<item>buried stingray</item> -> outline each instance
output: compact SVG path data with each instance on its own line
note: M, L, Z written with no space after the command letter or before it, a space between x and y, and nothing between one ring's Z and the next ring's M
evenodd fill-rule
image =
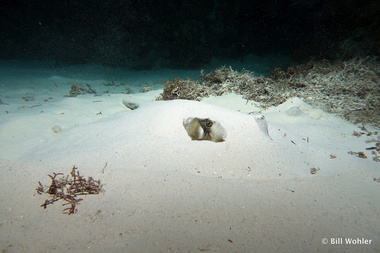
M210 118L204 118L190 117L188 118L183 120L183 125L186 130L188 134L192 139L193 140L208 140L216 142L220 142L224 141L227 135L226 131L218 121L214 121L209 119Z

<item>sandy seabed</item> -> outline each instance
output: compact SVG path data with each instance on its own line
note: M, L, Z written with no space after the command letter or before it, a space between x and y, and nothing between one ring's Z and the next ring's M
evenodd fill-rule
M256 106L233 94L196 101L153 101L161 90L132 95L112 94L99 96L87 95L70 98L52 99L39 103L32 101L14 103L11 96L2 99L0 123L0 218L0 245L2 252L311 252L378 252L380 247L380 185L375 179L380 177L379 163L372 160L371 152L365 149L373 144L364 141L378 136L355 137L352 132L361 130L355 125L309 106L299 99L294 98L279 106L262 112L268 121L269 137L259 128L250 112L258 110ZM39 180L45 185L51 183L47 175L56 172L70 173L72 166L77 166L81 174L102 180L104 192L98 195L84 196L75 215L62 214L62 203L58 202L45 209L40 207L49 196L35 193ZM228 133L225 142L191 141L181 123L186 117L207 117L220 122ZM137 110L130 110L123 105L122 100L141 104ZM347 153L364 151L369 158L363 159ZM345 239L355 239L357 244L350 244ZM374 132L379 130L367 127L368 131ZM44 95L51 96L48 89Z

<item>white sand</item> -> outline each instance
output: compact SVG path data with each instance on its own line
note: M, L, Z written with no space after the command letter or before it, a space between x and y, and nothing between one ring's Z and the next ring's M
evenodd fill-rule
M161 90L132 95L118 94L97 96L85 95L72 98L62 98L68 89L44 89L42 93L35 88L9 89L3 86L0 99L10 105L0 105L0 190L0 245L3 252L312 252L378 252L380 245L380 184L372 179L379 177L380 164L372 160L371 152L364 149L372 145L364 142L372 137L357 138L351 134L358 129L355 125L311 107L298 99L291 99L284 104L263 112L267 119L270 137L262 133L249 112L258 112L258 107L235 94L206 99L202 102L188 101L153 101ZM104 183L104 193L93 196L86 196L78 207L78 213L70 216L61 213L63 208L60 201L44 210L40 206L48 196L35 194L38 180L47 185L50 181L47 175L53 172L69 173L73 165L77 166L81 174L99 179ZM182 125L182 119L193 116L206 117L219 121L229 133L225 142L191 141ZM344 240L361 238L372 240L369 245L349 245ZM123 99L141 104L137 110L130 111L122 103ZM34 93L34 101L22 102L20 92ZM350 151L365 151L369 159L362 159L346 153ZM343 238L343 244L332 246L330 238ZM61 126L62 132L53 133L52 126ZM310 168L320 168L317 174L310 174ZM329 240L327 246L321 243L322 237ZM45 97L54 97L44 102Z

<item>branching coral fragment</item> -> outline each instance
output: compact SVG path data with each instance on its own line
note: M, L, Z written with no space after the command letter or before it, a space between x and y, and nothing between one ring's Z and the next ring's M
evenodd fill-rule
M49 194L50 198L46 200L41 206L45 209L50 205L60 200L66 201L62 206L70 205L70 207L64 209L63 212L65 214L74 214L78 211L76 207L79 202L83 200L77 197L81 195L98 194L102 191L102 185L100 180L95 180L91 177L85 178L81 175L74 165L70 174L65 177L63 173L53 173L53 175L48 175L51 179L51 184L47 189L38 181L39 185L36 189L37 193L41 195L43 193ZM57 176L62 176L58 178Z

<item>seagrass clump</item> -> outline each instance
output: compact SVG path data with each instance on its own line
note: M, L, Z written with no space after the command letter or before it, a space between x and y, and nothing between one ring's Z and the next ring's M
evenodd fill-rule
M285 70L275 69L267 76L256 76L253 72L245 70L239 72L230 68L222 67L206 75L202 70L200 75L201 79L197 81L175 79L164 83L164 90L158 100L186 99L199 100L209 96L219 96L230 93L240 94L247 100L259 102L258 106L263 110L284 103L288 98L299 97L309 104L330 113L335 114L354 123L362 123L380 126L380 64L377 58L369 57L367 58L356 58L346 61L311 61L307 63L289 67Z

